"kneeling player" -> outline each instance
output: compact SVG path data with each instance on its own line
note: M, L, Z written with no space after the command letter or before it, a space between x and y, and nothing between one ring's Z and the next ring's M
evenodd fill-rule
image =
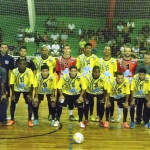
M89 74L85 76L87 86L86 93L85 105L84 109L85 117L85 121L84 123L86 127L88 124L88 115L90 104L93 103L94 99L95 96L97 99L97 106L98 110L97 114L99 115L99 124L102 128L104 125L102 121L104 113L104 101L106 93L107 87L107 80L105 76L104 75L100 75L100 67L98 66L94 66L93 69L92 74Z
M83 123L82 124L83 112L83 96L85 92L86 87L85 80L82 76L78 73L77 68L76 66L71 66L69 70L69 74L64 75L59 81L57 85L58 90L60 95L58 104L57 113L57 120L54 125L54 126L58 126L59 125L59 121L62 111L62 107L66 107L67 105L69 106L69 110L71 110L75 107L78 107L79 121L79 126L83 128L85 127Z
M129 126L127 122L126 123L128 108L127 110L128 106L128 101L130 92L130 88L128 87L130 87L128 79L124 78L124 76L122 72L117 72L116 77L115 79L115 77L110 79L110 82L108 84L108 88L107 93L108 91L107 99L108 97L106 104L106 121L104 125L104 127L109 127L109 122L108 122L110 111L111 113L111 109L113 109L113 106L114 100L117 100L117 105L118 103L119 108L123 108L123 125L125 128L129 128Z
M11 120L6 124L10 126L10 125L14 124L14 115L16 107L17 102L18 103L20 96L21 93L23 93L23 96L25 100L26 104L28 104L28 125L32 127L33 125L32 120L31 122L32 112L32 100L33 82L33 74L32 70L26 67L27 65L27 63L25 59L20 59L18 64L18 68L12 70L10 80L11 92L12 90L11 103L10 110L11 116Z
M54 123L56 108L56 77L54 75L50 75L49 73L49 69L48 65L43 65L41 68L41 73L37 74L35 78L34 86L35 90L35 97L33 101L33 105L34 119L34 125L37 125L39 123L38 118L38 113L39 105L44 98L45 93L47 98L48 103L49 113L51 110L52 118L51 124L53 127Z

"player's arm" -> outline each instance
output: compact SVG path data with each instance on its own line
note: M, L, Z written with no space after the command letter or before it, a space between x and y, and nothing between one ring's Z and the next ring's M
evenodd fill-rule
M11 99L14 100L15 99L14 94L14 86L16 78L14 72L12 70L10 77L10 82L9 80L10 86L10 87L12 94Z
M31 70L32 70L34 75L36 75L37 71L36 72L36 67L33 61L31 60L30 59L31 66Z
M58 76L61 70L60 69L59 60L57 58L56 65L56 72Z
M107 95L108 83L108 82L106 78L103 80L104 89L103 98L103 99L105 103L107 99Z
M34 75L32 71L32 69L29 73L29 83L30 91L29 96L29 100L32 100L33 96L33 87L34 79Z
M117 68L117 60L115 60L113 69L114 75L115 76L116 76Z
M0 78L1 86L1 100L4 98L6 98L5 88L6 76L6 70L4 68L3 72L1 80Z
M55 102L56 102L57 96L57 80L55 76L53 79L53 84L52 82L53 86L52 95L52 99L51 100Z
M134 93L135 85L135 81L134 77L133 77L131 85L130 96L130 102L131 106L134 106L135 104Z
M150 80L149 78L149 82L148 86L149 84L148 91L148 96L147 101L148 101L146 105L147 105L148 108L150 108Z
M106 106L107 108L111 106L110 99L110 93L112 89L112 86L110 82L109 81L106 94L105 99Z
M80 58L78 56L77 60L76 65L78 69L79 73L80 72L80 68L81 70L80 65Z

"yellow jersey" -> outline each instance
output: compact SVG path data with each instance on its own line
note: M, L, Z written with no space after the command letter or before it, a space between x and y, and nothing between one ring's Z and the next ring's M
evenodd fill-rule
M98 58L96 55L92 54L92 55L88 57L84 54L80 55L77 59L77 61L76 65L82 75L85 76L87 73L92 72L93 67L96 65L100 66L99 65Z
M49 70L50 74L53 74L53 69L54 69L56 65L56 61L55 58L54 58L51 56L50 55L47 59L43 60L41 56L36 57L34 60L33 60L37 70L37 73L41 72L41 66L45 64L49 66Z
M92 75L93 74L87 74L85 77L86 82L87 86L86 92L90 94L97 95L103 94L105 89L106 91L108 87L108 85L107 80L105 76L104 76L102 73L98 79L94 79Z
M117 61L113 58L108 59L110 60L105 60L104 58L100 58L99 60L100 68L100 72L102 73L107 77L114 77L114 73L117 72Z
M134 95L134 97L141 98L147 98L148 91L150 91L150 77L147 73L144 80L140 80L139 78L139 74L135 74L137 75L134 75L132 80L131 87L131 91L133 91Z
M15 70L14 68L12 72L11 73L10 80L10 84L14 84L14 91L19 92L29 92L31 89L31 85L33 85L33 81L34 77L33 73L31 69L27 68L26 69L24 73L20 73L17 67Z
M62 93L69 95L76 95L80 94L82 89L85 90L87 86L86 85L85 80L82 75L78 73L75 78L71 78L70 75L71 74L66 74L62 76L57 85L58 90L59 89L62 89Z
M129 94L130 94L130 85L128 79L124 78L123 82L120 84L117 83L116 78L117 77L112 77L114 78L111 78L108 84L108 88L107 91L110 95L110 97L112 97L116 99L119 99L124 97Z
M38 73L35 77L34 83L33 87L38 88L38 94L52 94L54 89L58 89L57 88L56 84L57 86L57 80L55 75L48 75L48 76L45 80L42 76L41 73Z

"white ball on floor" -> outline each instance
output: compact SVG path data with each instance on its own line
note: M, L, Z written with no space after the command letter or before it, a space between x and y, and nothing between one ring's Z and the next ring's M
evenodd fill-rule
M84 141L84 137L83 134L79 133L75 133L73 136L73 138L74 142L79 144L83 142Z

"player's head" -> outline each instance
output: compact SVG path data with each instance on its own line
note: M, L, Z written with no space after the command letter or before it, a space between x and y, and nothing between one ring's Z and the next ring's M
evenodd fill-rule
M92 75L94 79L98 79L100 75L100 67L98 66L94 66L92 71Z
M8 45L6 43L2 43L1 46L1 52L2 54L6 54L8 50Z
M104 56L110 56L111 54L111 50L110 46L106 46L104 49L103 54L104 52Z
M42 55L48 55L48 48L45 46L43 46L41 50Z
M140 68L139 71L139 78L140 80L144 80L146 75L146 69L144 68Z
M124 51L125 58L126 57L130 57L132 52L131 47L129 46L125 46Z
M117 72L116 75L116 80L118 84L124 83L123 82L124 78L124 74L121 72Z
M74 66L70 66L69 71L70 76L71 78L75 78L77 74L78 70L76 66L72 65Z
M69 44L65 44L63 49L64 55L70 55L71 49Z
M18 69L21 70L25 70L27 65L27 63L25 59L20 59L18 63Z
M91 54L92 52L92 44L90 43L86 43L84 47L85 47L84 53L87 54Z
M146 64L150 64L150 53L146 53L146 54L144 58L144 63Z
M19 53L21 57L25 57L27 53L27 48L24 46L22 46L19 51Z
M46 78L49 74L49 66L45 64L41 66L41 74L43 78Z

